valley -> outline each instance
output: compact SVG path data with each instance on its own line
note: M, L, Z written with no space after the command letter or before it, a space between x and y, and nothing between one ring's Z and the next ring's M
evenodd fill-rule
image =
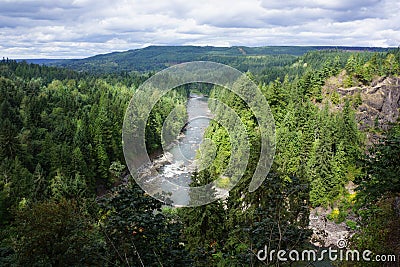
M260 261L256 254L266 246L271 250L303 250L327 247L337 248L339 239L345 239L347 249L370 250L375 254L400 255L400 128L399 109L400 49L346 47L243 47L151 46L146 48L106 54L78 60L42 61L34 63L4 59L0 63L0 252L0 266L262 266L283 264L276 259ZM209 84L183 84L158 99L161 94L156 87L153 92L139 92L140 86L157 72L175 64L194 60L215 61L238 69L255 84L267 101L274 119L276 150L271 168L258 189L250 193L249 186L261 155L262 128L249 104L226 87ZM122 130L127 108L134 94L139 94L142 103L158 98L145 123L143 146L153 160L153 169L144 169L147 174L157 170L164 179L164 189L176 183L189 188L170 195L159 192L161 197L156 199L142 189L129 172L123 149ZM243 176L238 181L225 173L232 156L246 157L241 150L233 149L235 142L225 125L235 121L243 126L235 130L247 136L248 144L236 144L248 147L249 155ZM214 182L219 186L205 192L214 196L237 182L227 194L212 203L195 207L173 207L174 202L189 204L199 196L192 196L190 189ZM289 261L284 266L305 266L319 263ZM148 111L137 108L135 120ZM177 140L163 140L164 133ZM352 266L364 266L362 262L351 262ZM234 86L244 87L239 79Z

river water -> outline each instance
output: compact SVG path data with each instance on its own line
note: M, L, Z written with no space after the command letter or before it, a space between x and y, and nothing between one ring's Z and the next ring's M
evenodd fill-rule
M166 191L172 191L171 200L176 203L183 203L188 204L190 199L187 191L178 190L174 190L175 186L174 185L188 186L191 181L190 178L192 173L196 168L195 157L203 138L206 127L207 128L212 117L212 114L208 108L207 102L208 98L199 95L191 94L187 102L188 123L183 134L171 148L166 151L169 156L169 163L166 164L160 167L158 171L162 178L172 183L162 183L162 189Z

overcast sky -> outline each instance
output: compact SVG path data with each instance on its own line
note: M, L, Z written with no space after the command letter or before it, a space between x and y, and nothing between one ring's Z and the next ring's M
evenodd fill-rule
M396 47L400 45L400 0L194 0L113 0L109 1L97 0L0 0L0 57L19 58L80 58L102 53L140 48L150 45L204 45L223 46L316 45L357 46L392 46Z

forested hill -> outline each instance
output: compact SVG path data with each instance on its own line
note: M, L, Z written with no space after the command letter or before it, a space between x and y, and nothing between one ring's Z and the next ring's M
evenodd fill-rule
M250 57L251 52L242 47L245 54L230 63L240 64L241 69L272 60L275 65L263 69L258 73L248 72L248 77L255 81L268 102L275 121L276 139L276 152L270 172L258 189L250 194L248 188L261 154L261 136L257 118L243 99L226 88L215 86L207 94L218 101L209 106L215 115L222 117L220 122L211 122L204 137L212 141L200 148L202 162L210 164L200 171L193 173L190 186L199 186L215 181L219 188L227 188L235 180L224 175L234 153L229 132L222 126L233 118L223 105L230 107L242 123L248 136L249 158L243 176L227 197L200 207L178 209L167 207L143 191L134 180L129 178L122 147L121 134L126 108L135 91L152 73L143 74L135 72L96 74L3 59L0 65L0 266L259 266L277 266L281 263L276 258L269 261L258 260L258 252L265 248L284 251L314 249L311 244L327 247L344 237L351 250L371 251L376 255L400 255L400 121L399 117L400 91L400 49L377 53L343 50L308 51L303 55L267 54L241 61L242 56ZM187 121L186 100L190 90L197 90L194 83L177 88L163 96L152 109L146 123L145 136L146 149L151 154L161 149L164 130L178 129L171 124ZM160 97L160 92L143 92L143 100ZM365 138L370 133L380 138L368 145L368 154ZM336 226L351 230L355 234L349 239ZM308 264L292 261L283 266L305 266ZM331 233L335 233L335 242L328 244L320 236L333 240ZM362 260L345 266L367 266ZM177 120L167 119L174 110ZM313 221L321 222L321 227L317 224L310 230ZM173 48L146 48L152 51ZM190 194L191 202L197 196ZM326 225L336 225L327 230Z
M127 71L137 71L142 72L153 71L157 71L178 63L193 61L213 61L229 65L243 71L249 71L256 72L272 66L282 66L294 61L298 57L310 51L319 50L365 51L381 52L388 50L384 48L354 47L338 47L316 46L280 46L248 47L238 46L234 47L190 46L149 46L149 47L121 52L115 52L82 59L64 60L47 63L50 65L71 68L78 71L84 71L94 73L103 73Z

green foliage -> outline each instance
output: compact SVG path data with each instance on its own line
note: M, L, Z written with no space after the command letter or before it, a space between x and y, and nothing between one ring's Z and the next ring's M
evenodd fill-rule
M303 68L311 67L314 69L321 69L325 61L330 61L337 68L344 66L348 57L352 54L361 51L363 55L372 54L371 52L384 52L388 50L384 48L344 47L320 47L316 46L310 47L276 46L254 47L234 46L236 47L217 47L207 46L203 47L195 46L150 46L145 48L94 56L89 58L77 60L61 60L54 62L48 62L49 65L71 68L80 72L89 72L96 75L103 73L111 74L110 78L115 79L115 72L120 76L125 76L124 79L133 71L141 72L158 71L174 64L195 61L211 61L229 65L243 72L251 71L253 73L260 73L259 78L264 82L268 82L273 81L278 78L283 79L286 73L303 75ZM295 57L303 57L298 62ZM325 60L321 60L322 56Z
M365 53L352 55L348 58L345 69L347 74L344 83L344 87L350 87L360 85L358 84L368 85L376 78L384 76L391 76L400 74L400 70L399 59L395 57L399 54L398 49L396 50L389 51L386 53L376 53L371 56Z
M224 226L226 217L222 201L217 201L212 203L198 207L187 207L179 209L178 213L184 225L183 233L187 241L186 248L191 254L196 266L204 266L217 265L219 260L216 254L220 251L224 244L226 238L226 234ZM195 172L192 178L191 186L197 186L211 182L209 172L205 170L199 173ZM196 196L189 193L191 197L191 201L196 201Z
M265 69L271 66L281 66L291 62L296 56L301 55L308 51L318 49L314 47L281 47L277 46L269 47L215 47L207 46L203 47L195 46L150 46L145 48L96 56L81 60L70 60L54 62L49 64L71 68L80 71L87 71L93 73L108 73L125 71L129 72L133 70L141 72L152 71L157 71L178 63L197 61L212 61L230 65L244 72L248 70L254 71Z
M3 59L0 63L0 76L12 79L19 77L25 80L30 80L32 81L29 86L29 89L33 91L37 88L38 83L42 83L46 84L50 82L55 79L61 80L68 79L76 79L84 75L69 69L58 68L30 63L25 62L27 61L17 62L13 60Z
M352 229L361 229L352 241L357 248L374 248L376 253L398 252L399 226L399 126L395 125L380 144L376 145L362 162L363 170L359 165L364 153L364 137L358 130L354 110L361 102L360 96L348 101L334 93L329 96L332 104L343 104L342 109L336 110L323 97L322 91L327 78L346 71L344 87L368 85L379 77L399 75L400 50L350 51L312 47L217 48L207 47L150 47L145 49L99 56L78 62L74 61L59 63L90 71L108 72L111 67L120 73L93 74L6 60L0 61L0 216L0 265L53 266L112 266L116 265L139 266L211 266L262 266L254 255L267 244L272 249L300 249L305 246L310 235L308 228L310 206L336 206L329 218L338 223L344 221ZM125 109L136 88L153 73L140 75L132 71L132 66L140 71L160 69L176 63L195 59L219 61L246 71L246 75L258 84L268 101L275 118L277 145L275 159L270 173L257 191L249 194L248 186L260 155L260 132L254 115L243 100L226 89L209 85L190 84L179 87L161 98L152 111L146 129L146 147L150 153L156 153L162 147L162 134L175 137L186 118L185 102L191 89L218 99L233 109L243 123L249 138L250 157L244 176L226 198L202 207L177 209L166 207L146 194L135 184L127 184L121 140L121 130ZM201 159L212 162L210 166L192 176L192 187L215 181L223 188L232 182L223 172L234 153L228 132L220 124L212 122L205 134L215 145L202 147ZM209 105L225 123L237 119L228 114L222 104ZM359 184L356 203L344 187L352 180ZM354 206L361 219L359 225L345 218ZM144 95L146 100L159 95ZM211 161L214 151L217 157ZM100 206L94 199L97 195Z
M100 234L95 224L82 206L82 202L91 201L92 197L103 194L115 183L121 183L121 176L127 168L119 162L124 162L121 139L122 122L126 107L137 84L146 76L129 75L117 78L111 75L100 78L52 68L11 61L1 61L0 68L5 77L0 77L0 158L0 218L1 234L5 241L0 243L0 251L6 255L9 262L32 266L57 265L104 265L109 257L108 249L104 232ZM174 230L170 234L163 237L163 248L156 254L169 266L175 265L168 262L169 256L182 250L177 243L180 238L180 225L172 223L167 226ZM162 109L156 109L155 115L164 119L177 103L184 103L187 92L182 88L161 99L160 107L167 105ZM162 124L162 120L156 125L150 125L148 130L159 134ZM12 236L11 231L13 227L21 231L21 235ZM183 104L179 114L180 118L187 116ZM166 221L175 222L177 218L165 217ZM28 225L32 233L21 229ZM18 237L18 244L14 246L13 239ZM176 250L169 251L167 247L175 246ZM146 140L151 145L156 140ZM40 79L40 71L45 80ZM28 218L30 213L35 218ZM126 84L133 85L129 89ZM82 242L88 242L87 246Z
M83 197L87 188L86 184L82 176L80 176L77 172L74 177L65 177L60 171L54 178L50 180L49 188L51 195L54 199L60 199L64 198L75 199Z
M99 265L104 261L104 243L101 238L99 231L90 215L87 213L87 209L84 204L80 204L76 201L72 200L61 199L60 201L47 201L30 205L17 212L15 224L15 253L16 262L21 266L76 266Z
M393 204L395 203L395 199L386 197L385 198L377 202L373 205L369 205L367 209L363 208L361 213L362 219L359 225L359 232L352 237L352 245L355 249L362 250L370 250L375 254L386 255L391 254L398 255L399 251L399 240L400 236L399 217L398 210L393 209ZM375 264L370 266L380 266Z
M278 147L279 151L277 160L286 166L278 166L279 170L270 175L259 189L252 194L248 194L248 186L259 158L260 138L255 117L245 103L237 96L225 89L217 87L211 92L211 96L216 98L235 110L245 126L250 141L250 157L244 177L240 181L238 185L231 190L227 199L220 204L214 203L207 206L201 212L191 211L189 218L193 225L186 226L191 230L190 237L194 244L200 243L202 250L196 253L207 257L203 258L196 256L196 262L201 266L206 259L213 264L221 266L236 266L258 264L255 253L266 244L272 244L273 248L283 247L301 246L310 234L306 227L308 223L308 192L307 182L293 175L301 172L299 167L302 132L291 132L296 123L296 109L292 106L284 118L284 122L278 134L278 140L290 146L294 150L284 150L284 146ZM221 124L211 123L204 136L211 139L217 149L216 157L212 164L205 172L195 177L196 185L201 185L220 178L227 165L232 152L228 133L221 125L233 119L224 110L223 105L217 102L209 107L215 111L221 120ZM280 82L276 81L269 92L270 99L276 99L275 104L276 112L284 112L290 94L280 87ZM226 223L216 223L211 227L201 228L204 218L208 221L215 220L222 220ZM213 240L215 234L220 239ZM284 82L289 88L288 81ZM277 97L277 92L282 94ZM221 235L218 233L230 233ZM193 245L191 247L193 254ZM209 236L213 236L205 240Z
M148 119L145 133L146 143L146 147L149 153L155 152L162 147L162 145L167 145L174 141L187 119L185 104L187 93L186 88L181 87L167 93L167 94L161 97L152 110ZM149 97L156 97L162 93L157 91L156 93ZM165 136L173 138L172 140L168 139L162 140L162 136ZM167 120L169 115L174 117L171 119ZM172 115L169 114L173 111ZM166 142L162 144L162 141Z
M341 103L339 102L341 102L339 93L335 91L336 92L332 92L330 96L330 99L333 105L337 105Z
M386 254L390 253L395 254L399 253L400 228L399 224L400 216L399 209L400 183L400 171L399 167L400 157L400 125L398 122L386 133L386 137L373 147L364 162L364 169L365 173L356 180L358 184L357 190L356 205L358 213L361 217L360 232L353 238L354 246L360 249L368 249L378 254Z
M364 161L364 167L365 175L361 176L356 180L359 185L358 189L361 193L357 195L359 201L366 205L373 203L386 194L395 194L400 192L400 167L398 163L400 162L400 124L396 123L389 131L385 139L371 149L368 156L367 155Z
M346 225L352 230L356 230L357 228L357 222L350 220L346 220Z
M37 74L37 66L24 63L17 63L13 61L3 61L0 66L8 70L7 78L0 76L0 156L11 161L18 157L22 167L30 172L21 179L26 179L34 173L36 166L41 166L40 189L35 190L36 195L50 196L52 191L49 186L62 176L65 181L80 179L89 189L87 193L91 194L109 187L119 179L110 170L111 162L123 162L122 144L120 140L123 118L126 108L135 88L128 88L119 81L112 80L116 84L109 84L104 79L88 77L81 75L70 75L79 79L68 79L69 75L65 75L65 80L57 80L55 75L54 79L46 83L40 80L29 80ZM187 94L185 89L181 88L163 97L152 114L157 119L155 124L151 125L147 128L148 135L146 140L151 152L161 147L160 139L163 122L171 110L178 104L178 122L186 118L184 103ZM40 67L38 71L50 76L58 71L56 68ZM74 73L69 70L65 73Z
M343 222L352 210L353 202L347 195L346 185L360 174L359 160L363 157L364 136L358 131L354 108L358 105L348 100L341 100L337 94L335 102L343 102L343 109L335 110L322 100L321 89L328 77L338 74L347 61L348 72L353 71L352 77L362 69L362 63L371 58L372 54L348 54L339 56L332 52L335 57L314 69L305 64L303 75L299 77L285 76L283 80L277 79L267 85L261 85L261 89L268 100L275 119L277 134L277 147L273 167L262 188L258 189L252 196L247 191L247 185L258 158L259 146L255 120L252 114L238 97L222 88L214 88L210 96L218 99L234 109L246 126L246 130L250 138L250 159L244 178L229 194L223 205L226 206L225 217L226 223L219 228L230 233L228 237L222 235L223 246L218 243L219 249L213 250L213 257L207 256L209 262L218 262L221 266L258 264L254 257L255 249L267 244L272 244L277 247L301 246L309 234L306 230L308 206L337 206L337 210L328 217L337 223ZM219 123L211 123L205 135L213 141L216 151L216 157L208 169L210 177L206 180L216 180L221 182L220 177L232 153L228 134ZM316 66L328 54L313 52L303 57ZM207 247L207 242L199 240L204 237L204 233L195 230L190 238L201 243ZM193 212L191 216L193 222L201 221L201 215ZM222 107L210 105L217 112L224 112ZM215 216L221 217L222 211L215 211ZM284 235L274 235L284 228ZM287 240L299 240L299 243L292 243ZM214 152L204 148L203 152ZM222 116L223 121L230 119ZM349 227L354 227L354 223L350 223ZM202 255L207 254L203 248ZM221 231L213 228L215 232ZM289 209L292 213L286 213Z
M116 187L111 191L111 196L102 199L100 206L101 208L101 227L103 231L107 245L108 251L107 261L112 265L141 266L184 266L190 263L190 259L184 249L183 242L181 235L182 229L182 225L179 218L174 213L163 213L161 210L162 203L151 197L140 189L135 183L131 185Z

